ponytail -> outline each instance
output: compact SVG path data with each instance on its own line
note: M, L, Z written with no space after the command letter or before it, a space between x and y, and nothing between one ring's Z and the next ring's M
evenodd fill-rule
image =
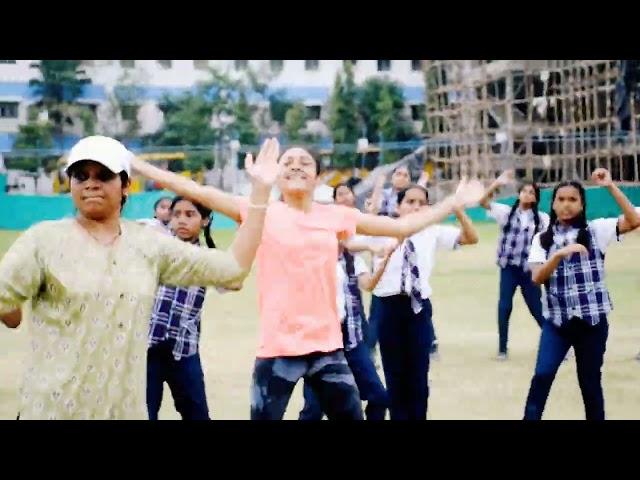
M505 224L504 224L502 232L505 239L510 227L512 218L519 206L519 198L512 206Z
M211 235L210 228L211 228L212 218L209 217L206 226L203 228L205 240L208 247L213 249L217 248L213 239Z
M540 219L538 207L538 203L536 202L532 207L532 212L533 210L535 228L534 229L534 235L539 232L540 224Z

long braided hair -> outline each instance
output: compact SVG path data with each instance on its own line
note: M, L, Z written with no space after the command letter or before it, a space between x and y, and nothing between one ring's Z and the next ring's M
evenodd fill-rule
M569 186L575 188L579 193L583 207L581 212L572 220L571 225L579 230L577 238L577 243L583 245L585 248L590 249L591 243L591 237L588 231L588 225L586 215L586 207L587 209L585 190L581 183L574 181L563 181L555 187L552 194L550 214L550 221L549 226L546 231L541 234L540 239L541 245L547 252L553 243L553 228L557 221L557 216L553 206L557 193L560 188Z

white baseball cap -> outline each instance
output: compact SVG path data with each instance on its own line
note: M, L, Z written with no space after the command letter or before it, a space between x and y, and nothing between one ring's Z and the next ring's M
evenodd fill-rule
M82 139L75 144L70 151L67 160L65 172L75 163L86 160L91 160L101 164L116 174L118 174L124 171L130 176L130 168L131 160L134 155L120 142L112 138L104 136L90 136Z

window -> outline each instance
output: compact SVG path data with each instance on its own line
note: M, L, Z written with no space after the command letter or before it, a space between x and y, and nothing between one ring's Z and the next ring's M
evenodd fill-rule
M0 60L0 64L16 64L16 60Z
M422 70L422 64L421 60L411 60L411 70L414 71L418 71Z
M279 72L283 70L284 62L283 60L270 60L270 68L272 72Z
M235 70L239 71L246 70L247 70L248 66L248 60L235 60L234 64Z
M322 107L319 105L313 105L311 106L307 106L305 107L306 115L306 119L309 120L320 120Z
M208 68L209 64L208 60L194 60L193 63L195 69L205 70Z
M377 63L377 70L380 71L390 71L391 69L391 60L378 60Z
M135 66L135 60L120 60L120 64L122 68L129 69L134 68Z
M0 118L18 118L18 102L0 102Z
M410 106L411 112L411 117L413 121L419 121L424 120L426 110L424 104L416 104Z
M138 106L134 104L123 104L121 107L121 115L123 120L128 121L133 121L137 119Z
M172 67L172 61L170 60L157 60L158 63L160 67L161 67L164 69L171 69Z
M310 71L317 71L319 68L319 60L305 60L305 70Z

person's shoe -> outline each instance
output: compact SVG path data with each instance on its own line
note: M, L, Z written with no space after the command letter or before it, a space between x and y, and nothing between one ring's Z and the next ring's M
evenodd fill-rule
M496 358L497 361L506 361L508 358L508 356L506 352L499 352Z

